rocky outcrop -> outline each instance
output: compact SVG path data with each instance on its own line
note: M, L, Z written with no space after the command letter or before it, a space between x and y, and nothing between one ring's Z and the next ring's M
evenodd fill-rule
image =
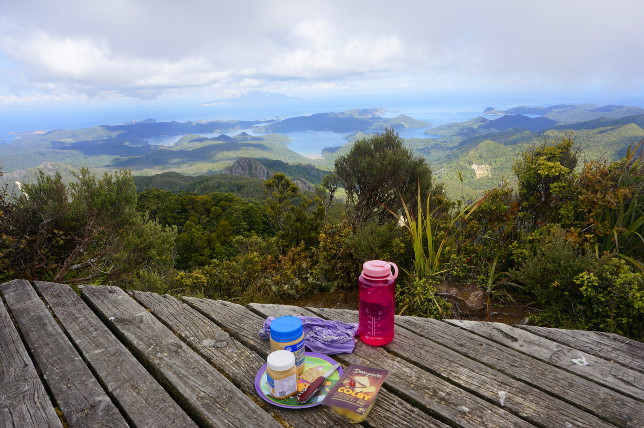
M301 178L296 178L292 180L298 187L298 188L302 190L313 191L315 190L315 185L308 181Z
M222 173L227 174L247 176L265 180L269 179L275 172L281 172L279 171L271 171L263 164L258 160L254 158L244 157L240 157L230 166L221 171ZM302 190L311 191L315 191L315 185L306 179L299 177L290 177L288 178ZM315 168L312 166L308 166L309 168ZM307 166L302 167L306 170Z
M271 172L260 162L253 158L244 157L240 157L230 166L224 169L221 173L236 175L248 176L257 178L263 180L270 178Z
M459 285L442 282L437 287L437 295L442 297L447 301L452 304L452 316L458 318L462 316L466 317L480 315L484 313L486 309L486 295L483 290L474 285Z

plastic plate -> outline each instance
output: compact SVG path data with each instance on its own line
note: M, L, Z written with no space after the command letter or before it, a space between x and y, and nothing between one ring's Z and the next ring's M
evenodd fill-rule
M266 379L266 364L264 364L255 376L255 388L260 397L266 401L274 405L285 408L302 409L319 405L333 385L338 381L343 372L341 366L327 379L322 389L306 403L302 404L297 402L296 395L282 399L278 399L271 396L271 391ZM305 366L304 371L310 368L319 368L323 373L338 363L328 356L319 353L305 352ZM298 391L303 390L309 383L300 379L298 382Z

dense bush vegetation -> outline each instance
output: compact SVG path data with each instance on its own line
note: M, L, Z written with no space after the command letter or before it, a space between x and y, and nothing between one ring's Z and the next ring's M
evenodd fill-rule
M174 227L164 227L136 208L137 195L131 176L128 172L119 172L96 178L86 169L81 169L73 182L66 184L58 173L53 178L40 173L36 183L24 185L22 194L11 202L3 195L0 222L0 232L2 239L0 246L0 279L4 280L17 277L74 283L91 282L107 282L146 288L156 288L163 284L171 270L176 232Z
M390 131L357 142L352 151L337 160L335 170L314 193L300 190L285 174L276 174L264 182L262 198L218 192L186 193L150 188L137 194L129 172L117 172L96 178L83 168L72 183L42 174L17 197L0 194L0 281L18 277L79 283L99 283L241 301L282 301L326 291L353 290L363 262L370 259L394 260L401 268L397 299L399 311L410 314L439 317L449 315L450 308L438 291L442 285L478 287L491 301L499 296L521 297L534 303L533 322L543 325L611 331L642 340L644 313L644 227L642 142L617 162L591 161L579 166L572 135L527 149L514 165L518 186L516 191L503 183L474 201L449 200L432 179L431 171L424 161L413 157L396 133ZM346 203L333 197L339 187L347 191Z

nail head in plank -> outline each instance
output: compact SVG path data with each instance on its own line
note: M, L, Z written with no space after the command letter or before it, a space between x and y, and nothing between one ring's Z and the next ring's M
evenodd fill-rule
M644 373L644 344L637 341L619 336L606 333L578 330L572 330L558 329L534 326L515 326L526 330L538 335L569 346L580 351L588 353L611 361L637 371Z
M568 346L534 334L529 331L500 323L463 320L445 320L449 323L473 332L494 341L564 369L640 400L644 400L644 374L588 353L584 353Z

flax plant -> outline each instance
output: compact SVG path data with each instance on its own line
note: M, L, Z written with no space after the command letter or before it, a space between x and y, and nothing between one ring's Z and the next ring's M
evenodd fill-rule
M598 255L600 244L603 251L615 251L618 255L631 263L639 269L644 271L644 265L640 257L644 252L644 203L642 199L644 192L644 163L640 155L636 155L643 150L644 142L640 142L634 149L629 148L624 159L624 168L618 183L619 187L632 188L632 196L625 198L622 193L618 193L619 199L613 202L614 206L605 210L600 220L608 224L611 232L595 245L595 250Z
M402 200L404 214L401 218L412 239L414 252L414 277L418 279L435 277L440 274L446 272L447 269L442 268L445 252L449 249L456 249L459 223L468 219L476 210L486 198L487 194L461 209L450 219L441 232L437 232L433 219L435 211L431 211L431 194L426 198L424 213L422 207L420 187L418 193L418 211L415 218L408 207Z
M486 198L487 194L473 203L459 210L438 233L435 223L434 216L436 209L432 211L431 204L431 194L427 196L423 209L420 186L417 193L418 209L415 217L403 199L402 202L404 214L400 216L393 211L388 209L409 232L412 240L414 255L413 271L411 275L413 283L419 290L414 290L415 300L422 299L431 299L436 307L438 315L442 316L444 305L440 304L436 296L436 289L431 285L437 283L439 275L447 271L444 265L447 250L454 250L457 245L459 223L468 219ZM415 306L424 307L423 302L415 302ZM405 311L406 305L401 312Z

